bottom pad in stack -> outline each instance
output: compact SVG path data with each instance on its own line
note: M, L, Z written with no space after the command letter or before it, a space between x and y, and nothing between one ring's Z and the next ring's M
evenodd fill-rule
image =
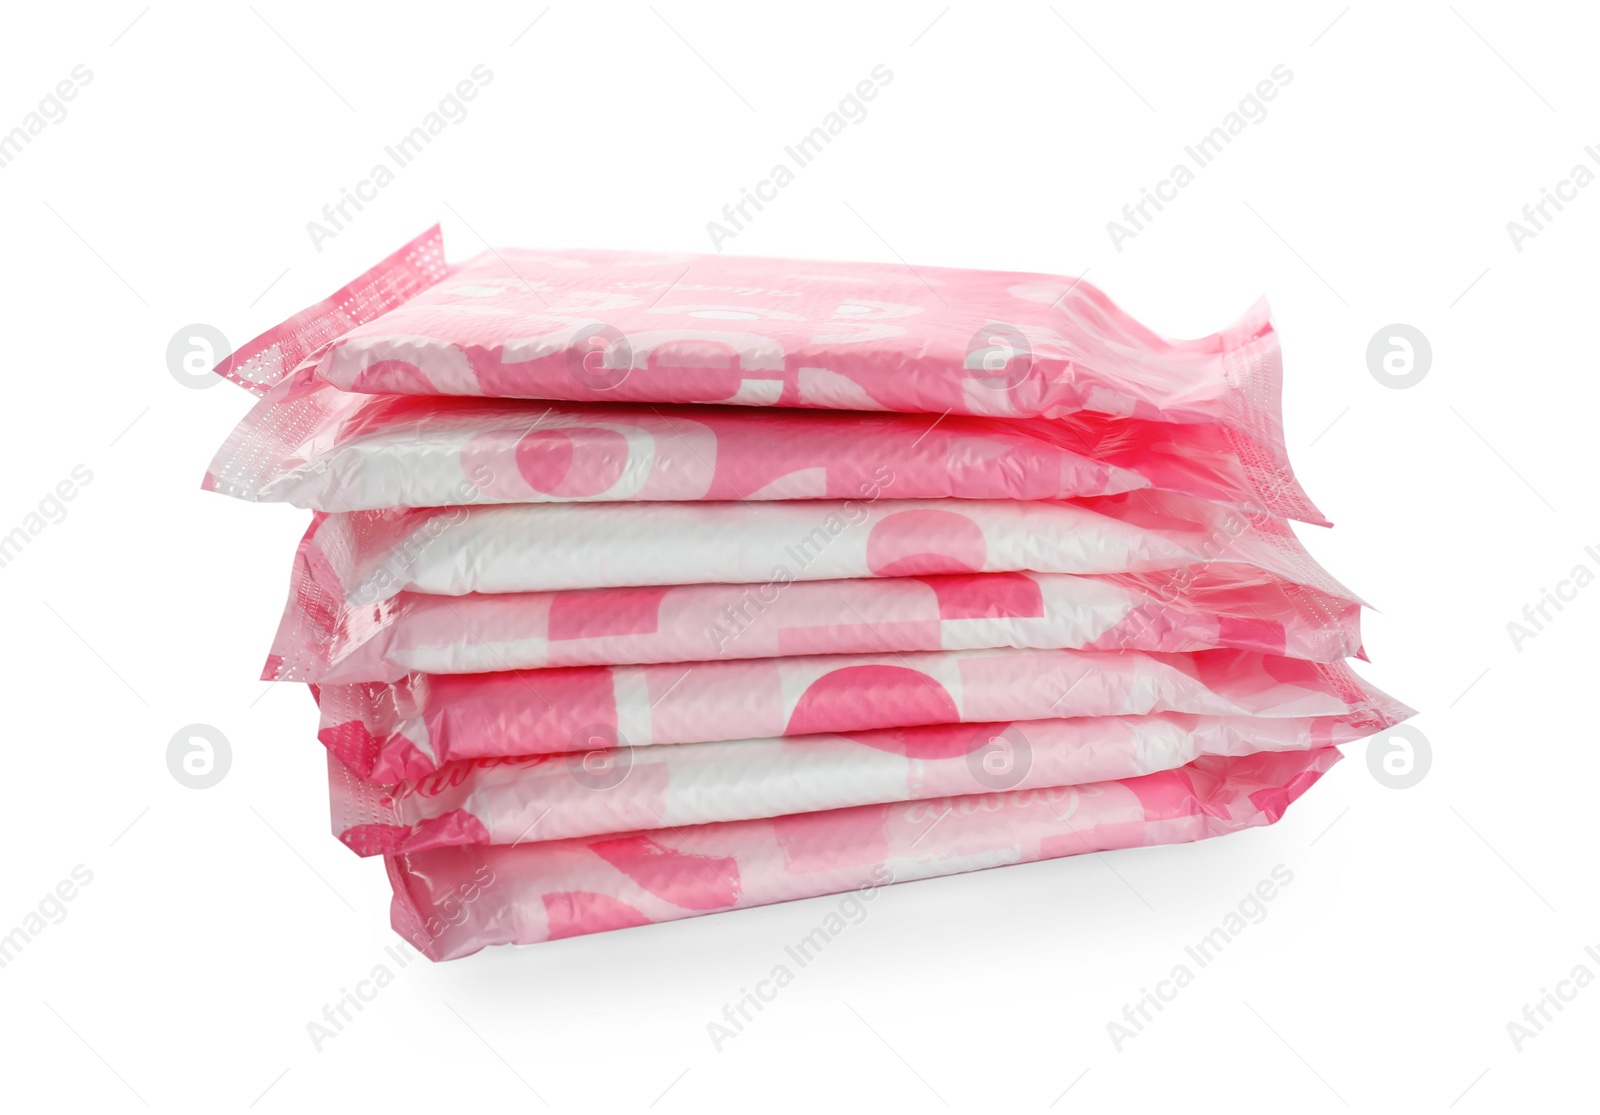
M245 500L289 502L313 511L264 676L309 684L327 757L334 835L356 854L386 859L395 930L434 960L521 944L1059 856L1194 840L1272 823L1339 758L1338 746L1395 725L1411 712L1358 677L1360 601L1313 562L1286 521L1325 522L1288 469L1278 411L1280 355L1263 307L1211 339L1173 343L1148 332L1087 285L1049 276L757 259L505 251L449 267L434 229L332 296L241 349L217 370L263 396L216 456L204 486Z

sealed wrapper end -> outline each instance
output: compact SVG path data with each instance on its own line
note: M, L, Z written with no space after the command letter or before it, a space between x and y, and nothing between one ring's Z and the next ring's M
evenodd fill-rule
M857 732L888 727L1177 712L1211 716L1336 717L1370 713L1392 702L1359 679L1344 662L1319 663L1231 650L1159 655L1136 652L978 650L874 655L829 655L629 667L592 667L459 675L415 675L394 684L319 685L320 742L362 778L383 783L424 776L453 760L591 751L610 746L646 747L710 741Z
M796 899L838 894L846 917L859 918L884 885L1084 853L1193 841L1276 822L1290 805L1341 757L1335 748L1270 753L1234 758L1205 758L1176 770L1083 786L915 801L656 831L506 846L447 847L386 858L393 891L392 925L404 939L433 960L457 959L494 944L527 944Z
M302 311L236 349L213 369L216 373L257 394L262 394L353 328L398 307L451 273L444 259L441 228L437 224L325 299Z
M328 760L333 833L359 855L408 853L457 844L513 844L780 816L889 802L1074 785L1133 777L1181 767L1200 758L1336 746L1387 729L1412 713L1393 701L1341 717L1280 718L1208 717L1172 713L885 729L840 735L729 741L460 761L427 776L382 786L366 782L331 755Z
M377 394L454 395L597 403L679 403L966 415L1045 424L1080 410L1141 421L1214 427L1229 439L1251 487L1276 515L1322 522L1288 465L1281 415L1281 355L1264 300L1228 329L1197 341L1170 341L1146 329L1083 281L1042 274L714 256L500 250L447 269L432 229L341 291L238 350L217 371L258 392L303 368L342 390Z

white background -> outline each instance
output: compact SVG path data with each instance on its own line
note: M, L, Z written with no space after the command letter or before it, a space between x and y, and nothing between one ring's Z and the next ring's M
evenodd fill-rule
M1600 902L1595 898L1596 586L1518 650L1505 627L1600 545L1595 480L1595 252L1600 186L1587 188L1518 253L1505 227L1600 143L1591 13L1578 4L999 4L553 5L153 4L103 5L9 5L1 33L0 130L8 130L79 63L94 78L0 176L5 386L0 534L17 525L79 463L94 479L0 576L7 726L0 933L17 924L80 863L94 878L0 975L0 1104L10 1109L169 1110L891 1109L1459 1110L1591 1106L1600 985L1587 987L1519 1053L1506 1025L1580 963L1600 976ZM895 75L874 103L727 251L1082 273L1154 329L1184 337L1215 331L1265 292L1286 346L1289 447L1306 487L1339 526L1299 531L1324 564L1382 609L1367 621L1368 677L1418 708L1434 763L1416 788L1388 790L1369 773L1361 745L1276 826L1209 843L1070 859L892 888L720 1053L705 1028L834 905L823 899L407 967L343 1033L316 1051L305 1026L386 957L388 890L378 862L358 860L330 836L313 705L300 689L257 682L305 512L239 503L198 490L209 456L250 401L230 384L194 391L168 375L164 350L180 326L212 323L237 344L320 298L439 218L455 260L494 245L710 250L705 226L880 62ZM456 123L320 253L304 228L480 62L494 78ZM1105 227L1281 62L1294 74L1270 108L1120 253ZM1267 912L1120 1052L1105 1028L1279 863L1294 874ZM167 773L168 739L195 721L226 733L234 764L216 788L190 791ZM1434 364L1419 386L1395 391L1368 374L1368 339L1396 321L1426 332Z

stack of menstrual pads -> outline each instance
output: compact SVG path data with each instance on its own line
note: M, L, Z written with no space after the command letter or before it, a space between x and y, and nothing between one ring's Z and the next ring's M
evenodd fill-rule
M294 559L290 597L264 676L308 683L320 709L336 836L357 854L385 859L397 931L432 958L1092 851L1195 840L1271 823L1340 756L1336 746L1392 726L1411 712L1355 676L1360 602L1308 557L1286 521L1324 522L1289 470L1281 431L1279 347L1264 306L1202 341L1169 341L1143 328L1088 284L1054 276L871 264L595 252L498 251L448 266L435 228L327 299L238 350L217 371L263 396L212 462L205 486L250 501L285 501L315 512Z

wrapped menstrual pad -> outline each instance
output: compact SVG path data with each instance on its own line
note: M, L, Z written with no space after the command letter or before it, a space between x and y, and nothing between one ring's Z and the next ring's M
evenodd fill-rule
M1173 771L1078 786L877 805L668 830L505 846L456 846L388 857L394 927L433 960L461 957L493 944L524 944L826 894L845 894L869 902L885 884L1099 851L1197 840L1272 823L1341 756L1332 747L1231 758L1205 758Z
M1342 663L1318 663L1234 650L1159 655L1136 652L982 650L881 655L830 655L645 666L508 671L471 675L415 675L394 683L320 686L321 740L334 755L365 779L387 781L424 775L452 760L586 751L608 746L644 746L895 727L1167 712L1272 718L1360 714L1389 702Z
M318 579L325 567L303 546L286 610L262 679L314 682L398 681L410 672L450 674L566 666L657 663L802 655L995 648L1185 651L1228 647L1328 662L1361 653L1358 602L1227 561L1151 573L1092 576L1022 572L742 585L713 584L449 596L404 591L377 604L349 604L338 585Z
M1170 770L1200 758L1325 747L1349 742L1398 722L1410 711L1390 701L1349 715L1311 718L1205 717L1174 713L884 729L844 734L731 741L459 761L430 774L385 787L366 782L330 755L329 771L334 833L359 854L411 852L455 844L513 844L837 809L864 804L1075 785Z

